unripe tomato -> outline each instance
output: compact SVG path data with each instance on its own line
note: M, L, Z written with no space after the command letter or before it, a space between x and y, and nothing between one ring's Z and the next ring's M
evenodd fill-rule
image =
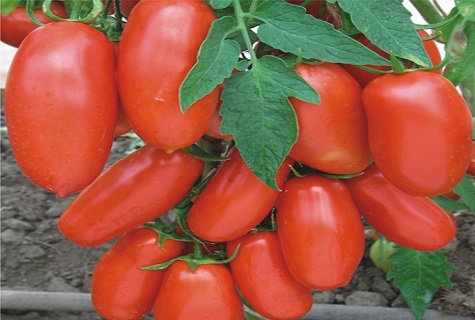
M24 38L33 30L40 27L30 19L26 11L26 7L16 7L9 15L0 14L1 19L0 22L1 26L0 30L1 36L1 41L7 44L15 47L19 47ZM51 4L51 11L56 15L62 18L66 18L67 16L63 3L54 0ZM45 24L52 22L52 20L45 16L41 8L37 8L32 11L36 18L41 22Z
M97 246L158 217L165 213L178 203L186 194L200 175L204 165L202 161L193 157L184 151L180 150L168 155L163 151L147 145L121 159L106 170L89 186L81 192L60 217L58 223L59 230L67 237L76 243L83 246Z
M342 67L346 69L363 87L367 85L370 81L380 76L380 74L364 70L355 65L343 64L342 63ZM439 65L441 63L442 59L440 52L434 40L427 40L423 41L423 45L430 59L433 66ZM390 55L372 43L364 34L358 34L352 37L356 40L383 57L389 59ZM387 71L391 70L391 66L380 66L368 65L368 67L379 70L383 71ZM417 32L421 38L430 38L429 34L423 30L418 30ZM442 74L442 69L437 69L429 71L435 73ZM409 63L405 66L408 68L410 67L411 63Z
M377 267L387 273L393 266L393 262L389 261L389 257L394 253L395 249L395 243L384 238L380 238L375 240L371 246L369 254L370 258Z
M321 176L311 175L302 178L296 177L291 178L285 182L276 210L276 224L283 254L289 270L295 279L307 287L322 290L336 288L346 285L351 279L363 256L365 243L363 226L360 215L352 199L348 189L342 181Z
M402 191L385 178L376 166L371 166L361 175L345 181L360 212L371 226L388 239L400 245L419 251L432 251L441 249L454 238L456 231L455 223L451 216L433 201L429 198L410 195Z
M191 145L201 138L208 128L218 103L219 95L218 88L198 101L183 113L179 104L179 88L188 73L196 62L199 49L206 36L215 17L213 10L206 4L199 0L182 1L178 0L142 0L134 8L123 31L120 43L117 69L120 98L126 115L133 130L147 143L169 152Z
M138 268L165 262L182 254L185 247L184 242L167 239L162 245L158 244L158 234L154 230L144 227L140 227L125 234L114 243L98 261L93 273L91 287L91 293L92 303L96 311L104 318L118 320L140 320L151 311L162 282L165 270L142 270Z
M472 117L469 107L457 90L447 79L438 74L422 71L415 71L402 74L389 74L376 78L364 88L362 97L368 120L368 130L370 147L375 163L389 181L406 193L419 196L437 196L448 192L456 186L466 172L470 159L472 137Z
M263 182L249 169L236 148L231 151L227 160L222 164L215 175L198 196L188 214L187 223L190 230L200 238L213 242L227 242L238 238L244 235L252 228L256 226L270 213L278 198L280 192L270 187ZM291 159L286 158L277 175L277 184L281 187L290 170Z
M219 319L234 320L240 320L244 319L243 305L239 296L234 286L234 281L230 272L227 267L221 264L209 264L199 265L196 269L190 270L187 263L183 261L177 261L167 268L163 283L154 305L154 320L161 320Z
M227 257L231 257L239 245L237 256L230 263L231 271L239 291L254 310L264 317L272 319L298 319L309 311L313 303L311 291L295 280L289 271L282 254L278 237L276 232L260 231L256 233L251 233L226 244Z
M297 141L291 149L289 156L293 159L320 171L336 174L348 174L362 171L369 165L371 158L367 135L367 127L365 114L361 99L361 87L354 78L339 65L330 63L316 64L309 64L301 63L294 69L320 94L321 104L310 103L293 98L289 98L296 113L299 126L299 136Z
M115 81L115 57L114 50L109 40L99 31L88 25L75 22L53 22L37 28L27 36L18 50L12 62L7 79L5 93L5 113L9 136L13 152L19 166L27 177L34 183L63 197L81 190L92 182L100 174L106 163L111 149L118 110L117 93Z

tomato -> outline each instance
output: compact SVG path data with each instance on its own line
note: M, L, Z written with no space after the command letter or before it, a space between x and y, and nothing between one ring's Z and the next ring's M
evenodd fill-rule
M234 286L234 282L230 272L227 267L221 264L206 264L198 266L195 270L190 270L187 263L183 261L177 261L167 268L163 283L154 305L154 320L166 320L213 319L240 320L244 319L243 306L239 296Z
M147 143L169 152L191 145L201 138L209 126L219 100L219 87L194 104L184 114L179 107L179 88L185 77L196 62L198 51L208 32L211 24L215 17L213 10L206 4L199 0L182 1L178 0L142 0L135 7L128 20L123 32L119 47L118 68L118 79L120 98L126 115L133 130Z
M336 288L346 285L351 279L363 256L365 243L363 224L359 213L345 184L341 180L314 175L302 177L293 177L286 181L276 208L276 217L277 231L280 241L283 254L288 267L294 278L306 287L321 290Z
M368 129L370 148L376 164L389 181L402 190L410 194L420 196L436 196L450 191L461 180L467 169L470 158L472 127L472 119L469 107L455 87L441 75L423 71L415 71L402 74L388 74L375 79L364 88L362 97L368 121Z
M158 243L158 233L145 227L140 227L125 234L114 243L98 261L93 273L91 287L91 297L94 308L103 318L118 320L140 320L151 311L162 282L165 270L142 270L138 268L165 262L178 256L183 252L185 246L183 242L167 239L161 247Z
M221 104L221 100L212 118L210 125L205 134L206 134L216 139L233 139L233 136L230 134L221 134L222 118L220 114L219 113Z
M275 319L298 319L309 311L313 303L311 291L299 283L293 278L288 269L281 251L279 240L276 232L260 231L256 233L250 233L227 244L227 256L231 257L239 245L238 254L230 263L232 274L238 289L245 299L258 313L266 318Z
M315 0L306 6L306 10L308 14L310 14L315 17L319 17L319 16L321 9L322 1L320 0ZM306 1L304 0L287 0L287 2L288 2L295 5L301 5Z
M13 59L7 79L5 93L5 114L9 137L14 155L20 168L31 181L45 189L55 192L60 198L81 190L92 182L101 172L105 165L109 155L113 140L118 107L115 80L115 54L110 41L100 32L90 26L75 22L55 22L44 25L30 33L25 39Z
M379 239L375 240L371 246L369 254L370 258L377 267L385 272L387 272L393 267L393 263L388 258L394 253L395 249L395 243L388 240L384 238Z
M213 242L227 242L238 238L244 235L252 228L258 225L270 212L274 206L279 196L279 191L268 186L263 182L249 169L236 148L230 152L228 159L221 166L213 178L197 197L188 214L187 223L192 232L203 239ZM277 174L277 184L281 187L290 170L291 159L286 159Z
M364 70L354 65L342 64L342 67L346 69L362 86L366 86L370 81L380 76L379 74ZM440 52L434 40L427 40L423 41L423 45L431 61L433 66L439 65L441 63L442 59ZM358 34L353 36L355 40L359 41L364 45L385 58L389 59L389 54L385 52L375 45L370 42L368 38L362 34ZM380 66L368 65L368 67L379 70L383 71L387 71L391 70L391 66ZM429 38L430 36L426 31L422 30L417 31L421 38ZM442 74L442 69L437 69L435 70L431 70L431 72ZM405 66L408 68L412 65L409 63Z
M471 152L471 158L468 169L467 170L467 174L469 174L473 176L475 176L475 141L472 141Z
M186 194L200 175L203 168L203 162L180 150L170 155L161 150L146 145L133 153L123 158L111 166L103 173L89 186L79 194L60 217L58 223L59 230L67 237L76 243L83 246L98 246L165 213L179 202Z
M345 181L360 212L371 226L388 239L402 246L421 251L432 251L441 249L454 238L456 231L455 223L450 215L429 198L410 195L400 190L388 181L376 166L371 166L360 176L345 180Z
M140 0L120 0L119 5L121 13L127 17L129 16L132 10L135 6ZM109 8L109 13L112 14L113 14L115 9L114 2L113 0ZM105 4L107 1L108 0L103 0L101 1Z
M26 7L17 7L8 15L1 14L1 26L0 30L1 34L1 41L7 44L15 47L19 47L24 38L33 30L40 27L30 19L26 11ZM67 18L67 14L63 4L58 1L53 1L51 4L51 11L56 15L62 18ZM41 22L45 24L52 22L48 17L46 17L41 8L33 9L34 16Z
M309 64L301 63L295 68L299 75L305 80L320 94L321 104L310 103L293 98L289 99L296 113L299 126L299 136L297 141L291 149L289 156L293 159L320 171L336 174L348 174L362 171L369 165L371 158L367 135L367 127L365 115L361 99L361 87L354 78L339 65L330 63L316 64Z

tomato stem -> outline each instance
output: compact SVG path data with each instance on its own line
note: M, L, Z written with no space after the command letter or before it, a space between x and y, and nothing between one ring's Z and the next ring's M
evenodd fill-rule
M247 29L244 19L246 15L243 11L239 0L233 0L234 11L239 30L241 31L244 41L249 52L251 59L253 63L258 59L254 51L252 43L249 35Z
M442 13L439 9L432 1L428 0L410 0L411 4L415 7L425 20L430 23L436 23L441 21L444 20L444 13Z

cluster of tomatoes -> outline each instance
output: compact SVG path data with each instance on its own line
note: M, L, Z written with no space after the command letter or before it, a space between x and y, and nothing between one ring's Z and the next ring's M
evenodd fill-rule
M153 309L156 319L244 319L243 300L262 316L272 319L296 319L307 313L312 305L311 289L323 290L341 287L348 283L362 258L364 249L364 230L362 217L375 229L390 240L412 249L430 251L442 248L455 237L455 224L451 216L428 197L449 193L466 173L473 173L472 115L468 106L452 84L436 71L412 71L400 74L378 75L353 66L328 63L299 63L294 70L320 94L321 104L317 105L290 98L299 123L299 137L277 173L278 191L265 184L248 168L230 134L220 133L220 86L182 113L178 96L180 85L196 61L198 51L215 17L213 10L201 0L142 0L135 7L128 19L119 44L114 46L102 33L88 25L76 22L53 22L37 28L23 40L10 69L5 95L5 111L10 141L19 166L32 182L63 197L80 192L58 220L58 227L65 236L81 246L97 246L118 239L98 262L93 275L91 291L95 309L107 319L141 319ZM104 170L114 137L132 129L146 144ZM190 154L188 147L202 141L218 151L220 158L207 161ZM434 65L441 60L433 40L423 43ZM175 213L176 220L166 224L160 217L171 211ZM358 40L377 51L363 36Z

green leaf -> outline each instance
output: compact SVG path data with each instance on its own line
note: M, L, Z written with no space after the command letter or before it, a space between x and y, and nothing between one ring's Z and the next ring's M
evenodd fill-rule
M471 21L475 21L475 2L472 0L457 0L455 1L456 7L462 16L466 19Z
M475 72L475 22L467 21L466 22L463 29L459 30L455 29L454 33L459 33L459 36L451 37L451 39L447 45L448 52L450 55L449 62L445 71L444 72L444 76L451 81L454 85L458 85L463 80L471 76L473 77ZM460 43L459 44L460 38L465 38L466 42Z
M430 198L445 210L450 211L457 211L464 210L468 209L468 207L462 203L453 199L442 196L438 196Z
M360 65L370 64L375 65L389 65L388 61L380 56L357 41L341 32L334 29L333 25L324 21L317 19L312 16L305 13L305 8L298 6L289 4L280 0L261 0L252 13L252 17L263 22L258 28L257 33L260 40L274 48L300 56L307 59L317 59L330 62Z
M21 0L0 0L0 4L1 12L3 15L8 15L20 4Z
M454 193L455 193L460 196L463 202L469 207L471 211L475 214L475 186L474 179L471 175L466 174L456 187L454 189Z
M216 10L223 9L227 7L231 4L232 0L209 0L209 4L212 8Z
M356 1L352 0L338 0L338 3L343 10L350 14L353 24L374 44L386 52L392 52L395 56L413 61L419 65L426 66L430 66L431 62L424 48L421 40L417 32L411 19L411 14L399 0L360 0Z
M233 74L225 83L225 88L222 95L223 101L220 112L223 118L222 133L229 133L233 135L235 143L248 167L266 184L276 189L276 172L288 154L298 135L298 127L295 113L288 99L289 95L309 102L319 103L319 97L315 90L292 69L288 68L282 60L273 56L265 56L254 62L252 70Z
M234 18L229 16L226 16L214 21L207 37L201 46L197 61L181 85L180 90L180 101L181 109L184 111L195 102L209 93L226 78L230 76L235 65L236 65L240 52L240 47L237 42L226 38L229 32L234 28L236 23Z
M444 286L448 288L452 288L452 284L448 273L456 269L447 262L445 255L446 250L441 250L430 252L423 252L410 249L400 246L396 246L395 252L389 257L389 261L393 262L393 266L386 276L387 280L394 279L394 284L398 287L406 302L418 320L422 318L432 300L434 293L438 290L440 286Z

